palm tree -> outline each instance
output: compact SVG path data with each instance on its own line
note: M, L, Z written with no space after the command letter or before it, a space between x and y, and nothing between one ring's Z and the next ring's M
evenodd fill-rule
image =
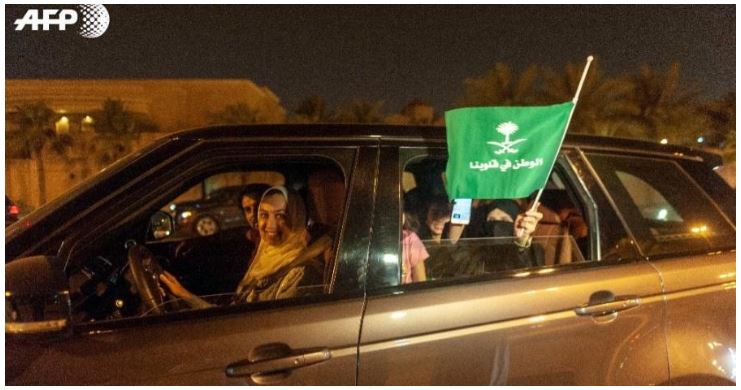
M402 109L400 114L407 118L408 118L408 124L425 125L433 124L437 118L435 116L435 111L433 107L420 99L415 99L407 103Z
M328 107L325 100L319 96L310 96L300 102L297 108L294 112L295 116L294 120L300 123L312 123L327 122L331 121L334 115Z
M623 78L603 78L599 64L595 62L592 65L583 85L575 111L568 131L608 136L624 136L635 135L634 116L638 114L639 110L635 103L631 101L630 97L633 92L634 85ZM568 63L563 72L557 72L549 68L543 70L543 91L538 104L553 104L569 101L573 99L583 71L582 65Z
M721 98L710 102L704 105L703 110L709 120L708 133L704 134L705 144L714 147L718 147L725 150L729 145L733 144L733 152L735 152L735 115L736 109L735 92L731 91Z
M502 105L524 105L531 104L537 101L536 83L538 79L538 67L530 66L517 77L513 72L510 66L502 63L497 63L494 68L480 78L469 78L464 81L464 96L456 105L460 107Z
M381 109L384 104L384 101L372 101L356 100L340 108L335 121L343 123L380 123L382 119Z
M126 109L123 101L109 98L104 101L102 108L92 113L95 129L95 134L92 145L88 145L88 152L92 152L96 157L97 163L105 166L117 160L132 151L134 141L139 140L140 132L155 131L159 128L147 115L133 112Z
M6 147L8 154L17 157L35 160L37 171L39 190L39 205L46 203L46 196L45 163L42 152L48 147L55 153L65 158L69 148L72 144L72 139L66 134L59 134L55 131L53 123L56 116L53 110L42 101L36 103L16 106L18 130L10 131L6 134Z
M632 103L638 107L638 113L632 117L637 126L641 128L647 138L658 141L664 137L676 143L694 143L695 139L707 125L706 117L699 111L698 92L693 89L682 87L680 83L680 67L678 63L673 63L665 73L658 73L646 65L641 68L639 73L627 76L626 80L633 85L633 91L630 98Z

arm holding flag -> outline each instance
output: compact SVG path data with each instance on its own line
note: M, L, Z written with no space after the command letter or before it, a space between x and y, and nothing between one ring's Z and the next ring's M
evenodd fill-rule
M514 223L514 227L515 231L514 234L516 238L515 243L518 247L523 248L529 247L532 240L532 236L539 222L543 218L543 214L537 211L537 206L518 215Z
M447 183L446 188L450 199L512 199L529 197L534 191L538 191L532 207L526 213L519 215L515 223L515 244L521 247L529 246L531 236L543 215L537 211L539 199L550 175L561 147L587 73L593 57L589 56L575 95L572 101L549 106L513 107L469 107L446 111L446 120L449 158L446 170Z

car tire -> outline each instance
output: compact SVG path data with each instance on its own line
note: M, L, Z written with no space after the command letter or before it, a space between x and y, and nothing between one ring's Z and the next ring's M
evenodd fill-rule
M194 222L193 226L195 233L199 236L209 236L214 235L218 233L220 229L218 222L211 216L205 215L200 217Z

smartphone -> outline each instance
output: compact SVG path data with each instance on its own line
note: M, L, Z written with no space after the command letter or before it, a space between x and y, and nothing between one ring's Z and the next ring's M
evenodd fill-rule
M468 225L470 221L472 199L455 199L454 201L451 218L451 223L453 224Z

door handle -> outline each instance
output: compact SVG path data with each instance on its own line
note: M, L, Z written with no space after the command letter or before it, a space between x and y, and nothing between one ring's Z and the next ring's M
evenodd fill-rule
M226 369L226 376L232 377L255 376L280 372L289 372L294 369L304 367L325 361L331 359L331 352L328 348L314 349L310 350L294 351L284 344L269 344L257 348L251 352L249 358L228 365Z
M598 291L590 296L589 303L575 309L576 314L582 316L603 316L612 314L635 307L639 306L641 302L639 297L635 295L614 296L610 291Z

